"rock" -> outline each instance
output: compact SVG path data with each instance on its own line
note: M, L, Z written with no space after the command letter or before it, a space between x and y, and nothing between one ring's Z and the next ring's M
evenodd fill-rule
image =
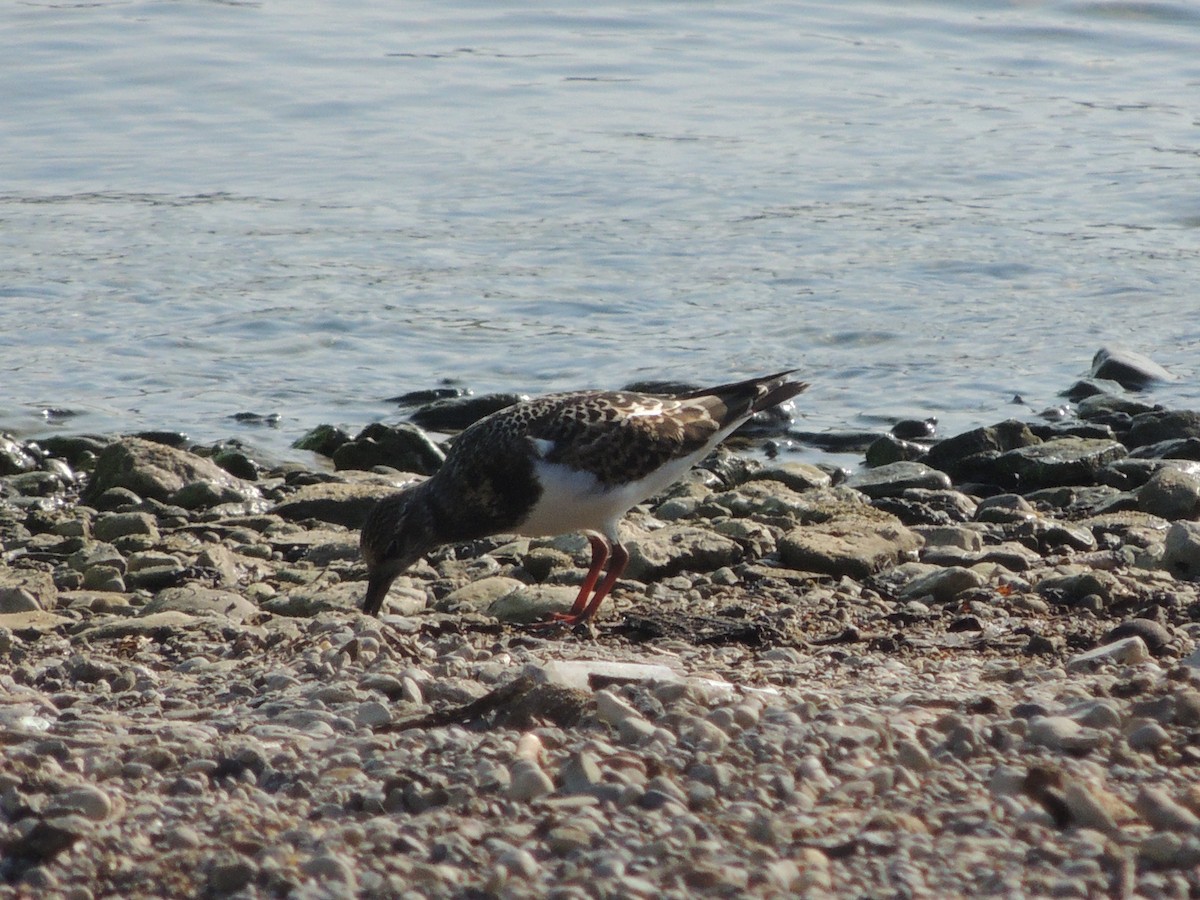
M0 614L0 629L10 633L19 633L27 631L42 633L52 632L72 622L69 618L49 612L38 610Z
M1162 562L1163 568L1180 578L1194 578L1200 574L1200 522L1173 522L1165 534Z
M983 541L981 533L973 528L964 526L934 526L921 529L913 529L923 538L926 551L932 548L951 547L968 551L977 551L982 549Z
M77 814L88 820L99 822L105 820L111 815L113 807L111 798L103 790L91 785L83 785L68 790L56 796L49 811L54 816Z
M930 417L923 420L907 419L896 422L891 429L891 434L904 441L932 440L936 435L938 421L937 417Z
M956 483L964 481L990 481L994 476L993 462L1003 452L1040 443L1040 439L1034 435L1026 424L1015 420L1009 420L989 427L975 429L942 441L932 447L921 461L948 474Z
M508 793L509 797L520 802L527 802L537 799L553 792L555 788L552 780L535 761L528 759L520 759L513 764L510 771L511 780L509 786Z
M472 396L472 392L468 389L460 387L450 386L448 382L442 382L445 386L433 388L419 389L406 392L402 394L386 398L385 402L392 403L405 407L413 407L447 399Z
M1171 738L1167 731L1159 724L1151 722L1134 729L1127 737L1127 743L1131 749L1137 751L1152 752L1171 743Z
M1170 797L1163 789L1143 783L1133 804L1137 811L1150 826L1158 830L1180 832L1195 832L1200 830L1200 817Z
M1091 374L1093 378L1113 380L1130 390L1142 390L1157 381L1172 381L1176 378L1167 370L1140 353L1122 348L1114 347L1102 347L1094 356L1091 367Z
M129 592L143 590L154 592L180 585L186 578L187 570L179 561L167 554L152 553L132 556L126 573L122 580ZM146 563L147 556L164 557L170 560L152 565Z
M1168 520L1191 519L1200 518L1200 478L1172 466L1164 466L1153 473L1139 490L1137 496L1137 509Z
M949 477L943 472L921 463L901 461L883 465L857 473L848 480L847 485L873 498L889 496L899 496L907 490L916 488L930 490L950 489L951 485Z
M109 437L93 435L64 435L54 434L39 438L38 443L42 449L53 456L65 459L72 468L77 469L83 464L92 460L102 452L114 440Z
M574 568L574 561L571 555L564 551L550 546L534 547L522 557L521 562L524 569L535 581L544 582L554 571Z
M971 569L958 566L949 566L917 577L904 586L899 596L902 600L915 599L930 595L937 603L947 603L965 591L982 586L986 580L981 574Z
M178 587L169 587L158 592L155 596L143 609L143 615L149 615L171 611L184 613L192 616L215 615L239 622L245 621L259 613L259 608L236 593L189 584Z
M1146 661L1151 658L1146 645L1140 637L1133 636L1109 643L1071 658L1067 663L1067 671L1073 673L1089 671L1103 665L1132 665Z
M220 586L231 587L237 585L239 578L239 561L240 557L227 547L220 545L206 546L197 556L195 564L197 568L208 570L216 575L217 582Z
M976 504L973 499L956 490L930 490L913 488L907 490L899 497L882 497L873 500L871 505L877 509L895 516L905 525L948 525L972 520L976 512Z
M505 576L490 576L476 580L456 589L436 602L435 608L444 611L451 611L465 607L482 613L495 602L526 587L525 583L517 579Z
M1057 486L1089 485L1094 483L1099 472L1108 463L1126 456L1127 450L1123 445L1113 440L1066 437L1039 444L1017 448L1001 454L995 461L995 470L1008 478L1007 483L1020 486L1022 492Z
M750 480L762 480L777 481L796 491L803 491L816 488L829 487L832 482L831 475L813 464L791 461L765 465L760 469L750 474Z
M292 443L292 447L296 449L305 450L319 454L326 457L332 457L333 453L342 445L350 441L350 437L344 430L327 424L317 426Z
M157 638L166 635L185 633L190 629L197 627L197 618L178 611L167 611L153 614L130 617L125 616L118 619L89 627L79 632L80 640L99 641L116 640L127 637L144 637Z
M208 892L216 896L226 896L240 891L254 880L258 872L258 868L254 862L231 850L222 850L208 862L206 876Z
M8 841L5 847L5 856L42 863L51 860L93 831L94 825L80 815L69 814L59 816L39 818Z
M591 794L603 780L603 775L595 755L584 750L572 754L560 770L560 781L562 785L562 792L567 795L582 794Z
M921 538L889 515L884 521L861 517L845 517L792 530L779 541L780 560L788 567L840 577L864 578L897 564L901 559L914 554L921 546Z
M1131 637L1137 637L1142 640L1151 654L1155 656L1160 656L1169 648L1173 641L1173 636L1170 630L1153 620L1144 618L1136 618L1121 623L1106 633L1102 639L1104 644L1108 644Z
M1200 438L1200 411L1186 410L1177 411L1155 410L1134 417L1124 440L1127 446L1134 448L1171 441L1180 441Z
M1126 803L1113 793L1097 785L1087 785L1074 779L1068 779L1063 786L1063 799L1073 825L1098 831L1110 837L1118 837L1121 833L1121 825L1135 819L1135 813Z
M888 434L878 438L865 450L865 462L868 467L878 467L902 461L914 461L923 456L927 451L926 446Z
M1012 523L1026 522L1037 518L1037 512L1029 502L1018 494L1004 493L985 498L977 504L974 519L979 522Z
M1064 716L1035 716L1029 723L1028 737L1031 742L1059 752L1076 753L1085 753L1102 746L1108 742L1108 738L1103 732L1082 726L1074 720Z
M1079 603L1082 599L1093 595L1098 596L1107 604L1121 589L1119 581L1110 573L1098 570L1066 575L1045 577L1037 584L1037 592L1068 605Z
M6 435L0 435L0 476L9 476L34 471L37 467L37 461L21 444Z
M47 609L54 609L57 604L58 591L50 573L32 569L14 569L0 564L0 615L29 612Z
M145 536L155 542L160 538L155 517L148 513L134 512L108 513L97 517L92 526L92 533L97 540L111 542L118 538L133 535Z
M210 460L161 444L129 436L107 446L96 460L95 467L84 494L84 502L90 502L111 488L125 488L144 498L166 501L187 486L197 483L208 485L224 503L258 499L261 495L257 489L226 472Z
M1200 691L1190 690L1181 690L1175 696L1175 705L1174 718L1179 724L1189 728L1194 728L1200 724ZM1200 811L1200 789L1195 794L1196 803L1188 803L1195 810Z
M356 725L373 729L388 725L392 722L392 716L390 708L379 701L372 700L361 703L354 711L352 718Z
M625 743L640 744L652 736L655 727L644 716L616 694L610 691L603 690L597 692L595 696L598 717L602 721L614 727Z
M815 432L792 430L789 435L806 445L834 453L863 453L880 437L879 433L872 431L841 430L835 431Z
M415 410L409 417L414 424L427 430L444 433L461 431L485 416L529 399L528 395L512 393L492 393L478 396L460 396L435 400Z
M1194 437L1188 437L1163 441L1139 446L1130 451L1133 458L1149 460L1153 462L1164 460L1182 460L1192 462L1200 461L1200 438Z
M738 542L708 529L681 523L672 523L663 528L625 540L630 559L625 576L638 581L653 581L672 576L684 571L708 572L737 563L742 558L743 548Z
M542 585L522 586L518 589L497 598L486 606L485 612L502 622L517 624L529 624L548 620L552 614L569 612L578 594L578 589L570 586Z
M1076 405L1076 413L1080 419L1113 421L1113 415L1133 416L1154 410L1154 405L1126 396L1107 393L1101 393L1083 399Z
M96 564L88 567L84 572L81 586L84 590L105 592L124 593L127 589L121 568L104 564Z
M352 469L368 470L378 466L384 466L403 472L431 475L439 469L445 458L444 452L423 430L415 425L404 423L392 426L374 423L362 430L353 440L339 446L334 452L332 458L337 470Z

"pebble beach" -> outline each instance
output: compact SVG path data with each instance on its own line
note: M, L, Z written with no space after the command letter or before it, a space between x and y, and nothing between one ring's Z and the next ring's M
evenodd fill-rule
M456 398L354 435L321 428L299 441L329 465L264 461L237 443L197 446L172 433L0 440L0 897L793 897L1190 897L1200 893L1200 412L1155 406L1152 385L1163 373L1139 357L1101 353L1090 377L1066 389L1062 407L944 437L911 421L877 434L801 435L776 416L631 513L624 526L631 563L590 631L551 630L531 624L571 605L590 558L584 537L490 539L437 551L396 581L378 620L359 612L366 583L356 532L375 498L436 470L444 446L428 415L465 415ZM854 466L789 459L796 441L858 448Z

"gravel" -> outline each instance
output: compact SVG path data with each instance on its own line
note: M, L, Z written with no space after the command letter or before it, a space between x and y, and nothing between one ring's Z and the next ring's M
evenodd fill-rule
M476 896L1193 896L1200 892L1200 604L1193 473L1164 460L1128 489L1127 431L1082 438L1016 422L951 438L936 451L844 486L836 470L784 462L716 464L634 511L625 527L642 564L620 583L593 634L566 633L517 624L570 600L588 555L582 541L493 539L436 553L399 579L379 620L358 613L365 581L354 530L371 497L412 479L405 473L275 467L211 448L170 448L137 438L62 439L54 449L4 438L0 499L0 896ZM1189 439L1195 418L1154 412L1128 417L1149 440ZM215 469L227 457L251 480Z

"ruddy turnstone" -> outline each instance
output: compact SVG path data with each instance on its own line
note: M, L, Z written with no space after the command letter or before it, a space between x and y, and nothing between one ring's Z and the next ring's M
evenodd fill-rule
M591 565L570 612L554 617L568 624L590 621L628 563L629 555L619 540L618 523L633 506L671 484L753 414L792 399L809 385L788 379L790 371L673 396L617 391L590 391L552 394L510 406L475 422L455 439L440 470L427 480L378 501L361 530L360 547L369 572L363 611L377 616L394 579L427 552L441 545L502 533L541 536L580 531L588 536L592 551Z

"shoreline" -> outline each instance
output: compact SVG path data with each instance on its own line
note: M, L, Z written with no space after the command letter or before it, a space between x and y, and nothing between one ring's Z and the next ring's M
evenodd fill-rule
M1134 396L1100 389L1059 422L1012 420L933 442L896 439L874 449L875 465L842 480L835 470L787 459L754 460L726 450L629 516L624 528L632 560L591 636L532 631L520 625L571 602L588 556L582 537L488 540L435 553L396 582L379 621L357 612L365 584L355 528L374 497L417 476L398 472L262 466L235 447L221 460L137 438L57 437L42 461L26 441L2 447L5 460L27 455L34 467L0 476L0 650L4 651L0 798L0 891L70 897L184 895L658 896L913 895L1185 896L1200 890L1200 651L1200 414L1156 409ZM395 428L426 457L433 450L414 429Z

